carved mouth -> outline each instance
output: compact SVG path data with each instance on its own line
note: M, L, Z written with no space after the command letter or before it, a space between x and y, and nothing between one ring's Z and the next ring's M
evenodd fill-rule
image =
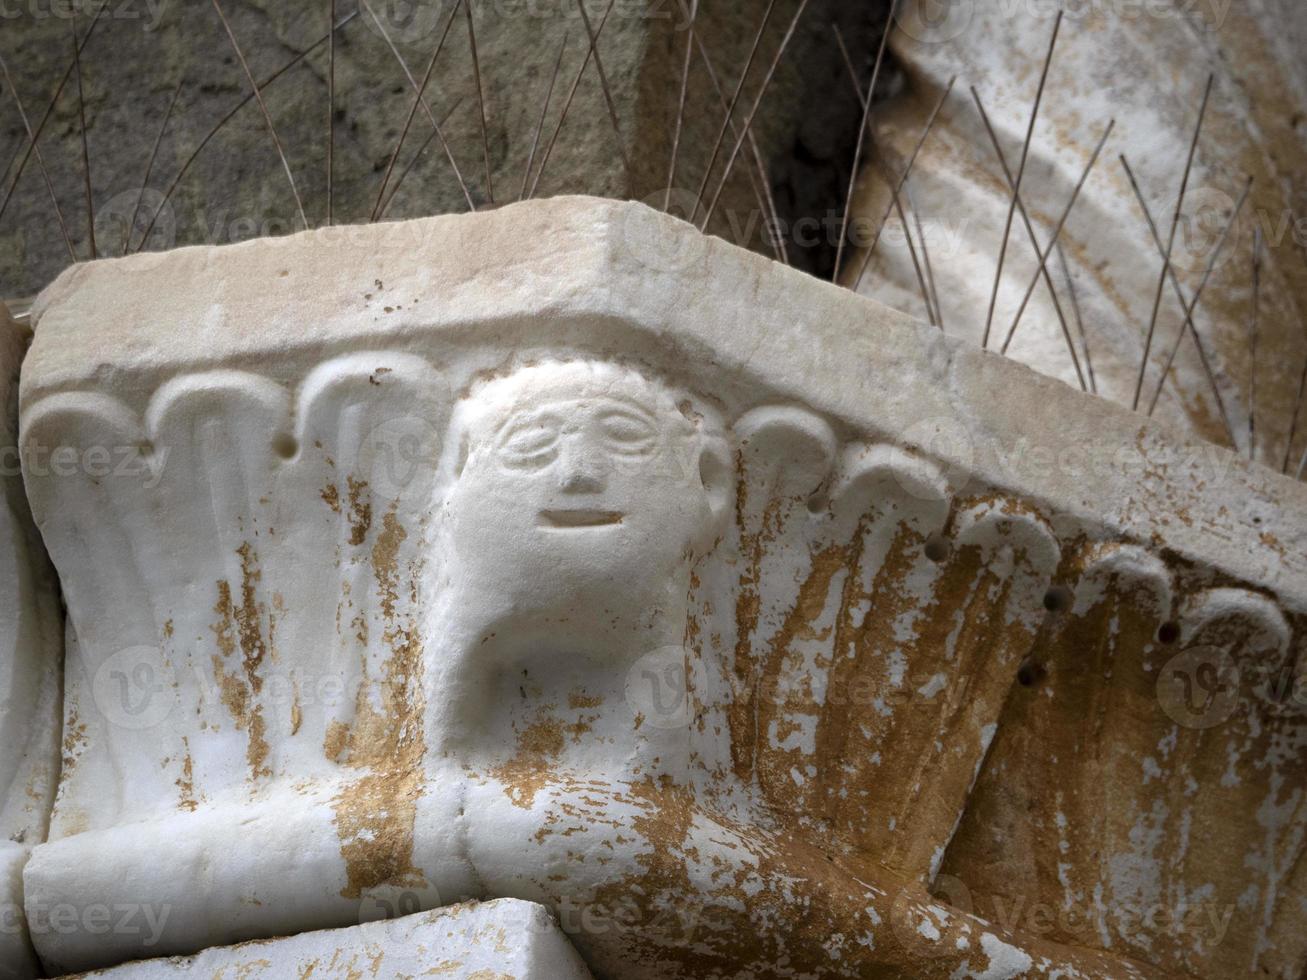
M567 510L546 510L541 512L541 524L546 527L561 529L571 529L610 526L619 525L625 516L619 512L584 509L569 509Z

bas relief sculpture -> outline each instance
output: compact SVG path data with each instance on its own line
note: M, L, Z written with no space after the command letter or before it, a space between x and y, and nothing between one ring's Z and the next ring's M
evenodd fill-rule
M0 908L0 979L30 975L37 969L23 914L22 872L32 849L46 835L50 805L58 775L58 728L62 634L57 584L31 520L17 465L15 411L18 368L29 339L0 303L0 453L0 747Z
M1092 425L1153 463L1149 477L1094 472L1063 484L1019 461L1004 483L983 457L966 463L912 435L901 405L964 414L973 371L989 375L988 411L1001 418L1037 403L1051 426L1086 412L1078 397L981 354L921 352L917 326L798 274L769 293L767 263L634 206L566 198L475 216L366 229L353 263L318 237L87 267L47 294L24 380L22 437L35 518L62 576L70 615L62 777L49 833L24 873L33 942L49 968L73 970L364 921L471 899L521 898L550 907L596 977L1172 977L1232 974L1252 961L1286 977L1307 958L1292 910L1304 896L1301 867L1304 726L1292 689L1302 634L1301 488L1233 461L1215 475L1162 463L1164 436L1100 402ZM183 356L161 331L139 345L109 382L69 333L129 282L171 323L210 322L213 349ZM987 914L1014 895L1061 909L1231 908L1222 936L1104 915L1046 927ZM91 904L150 906L149 935L41 928L42 910ZM1170 694L1179 655L1236 667L1219 722ZM82 460L90 446L127 447L138 465L124 477L31 464L61 446ZM314 323L302 339L241 332L259 294L275 296L268 315ZM1252 544L1213 558L1191 524ZM511 240L518 250L513 276L478 282ZM432 230L430 243L387 250L403 229ZM133 328L102 323L103 343Z

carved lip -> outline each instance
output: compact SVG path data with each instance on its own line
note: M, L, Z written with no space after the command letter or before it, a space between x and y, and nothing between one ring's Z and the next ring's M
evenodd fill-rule
M547 527L566 529L612 526L620 524L625 516L620 512L589 509L565 509L563 510L545 510L541 512L541 524Z

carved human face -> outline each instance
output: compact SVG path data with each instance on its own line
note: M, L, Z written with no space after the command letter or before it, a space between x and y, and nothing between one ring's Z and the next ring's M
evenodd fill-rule
M627 620L671 589L680 589L695 544L703 540L717 513L713 491L705 484L702 443L694 423L678 410L670 395L630 372L604 365L553 364L530 368L486 386L484 402L467 413L462 462L445 505L453 562L450 573L460 577L459 586L486 591L485 601L499 608L507 602L512 613L544 613L554 617L583 616Z

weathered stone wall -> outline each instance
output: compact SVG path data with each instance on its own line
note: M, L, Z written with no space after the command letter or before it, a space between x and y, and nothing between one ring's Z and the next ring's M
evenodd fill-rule
M196 145L251 90L212 4L112 0L85 49L82 63L99 254L118 255L160 124L179 81L185 82L154 165L144 209L147 217ZM688 22L680 0L616 0L598 45L622 134L616 136L593 62L583 77L537 193L579 193L662 202L670 160ZM783 214L821 213L842 201L858 114L830 28L837 22L854 51L871 50L883 19L882 3L851 9L835 0L811 1L756 120L757 137ZM476 31L488 123L490 168L496 203L516 200L560 44L569 38L538 154L542 156L586 51L586 29L575 0L474 0ZM294 199L259 108L251 102L215 137L181 183L151 240L151 249L188 244L216 244L300 230ZM338 222L366 222L413 100L411 87L366 10L338 0L337 19L361 12L337 34L334 216ZM264 96L312 227L326 222L328 50L324 43L272 85ZM57 0L22 0L4 8L0 44L33 127L72 61L70 6ZM32 159L0 224L0 296L33 295L71 261L39 168ZM477 207L489 201L468 29L460 9L426 91L442 130ZM262 80L324 36L330 17L326 0L228 0L222 6L255 77ZM75 73L40 144L77 258L90 257ZM749 0L739 4L702 3L697 28L729 99L768 4ZM696 191L725 115L698 54L694 55L673 207ZM468 204L437 141L430 143L384 214L393 219L465 210ZM374 0L372 6L419 82L452 7L448 0L397 4ZM757 196L745 172L754 162L743 154L714 226L724 235L765 248ZM742 120L799 1L777 2L736 114ZM7 86L0 84L0 166L26 146L23 126ZM433 133L422 112L418 112L392 182ZM805 268L828 264L830 247L826 243L793 256ZM585 0L591 23L597 29L608 3ZM84 33L99 2L87 0L75 25ZM732 147L729 131L716 168L719 173ZM149 221L137 218L137 240Z

